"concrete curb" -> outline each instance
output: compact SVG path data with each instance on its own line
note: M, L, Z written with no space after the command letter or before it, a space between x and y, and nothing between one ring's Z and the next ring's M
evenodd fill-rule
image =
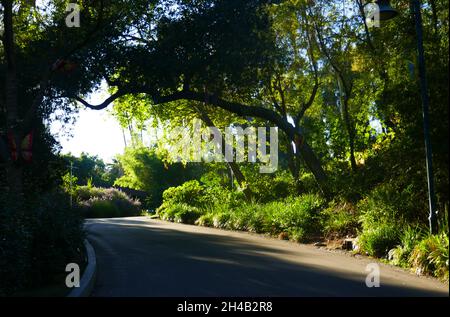
M66 297L88 297L91 293L93 289L95 282L97 268L96 257L95 252L92 246L87 239L84 241L88 262L87 266L80 281L80 287L74 288Z

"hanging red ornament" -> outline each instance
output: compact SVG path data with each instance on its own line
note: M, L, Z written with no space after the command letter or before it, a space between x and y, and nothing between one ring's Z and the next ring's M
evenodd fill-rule
M30 133L26 135L21 144L21 153L23 160L27 163L31 163L32 161L32 152L33 136L33 132L30 132Z
M8 131L7 138L8 138L8 142L11 154L11 158L13 161L17 161L18 157L17 147L14 135L12 131Z

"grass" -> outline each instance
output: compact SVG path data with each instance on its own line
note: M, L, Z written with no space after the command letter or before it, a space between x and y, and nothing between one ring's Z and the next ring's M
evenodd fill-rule
M213 204L202 208L190 205L186 203L171 203L166 201L158 210L158 214L161 219L165 220L233 230L246 231L258 233L267 233L273 236L277 236L284 232L294 241L304 241L312 236L316 236L321 233L320 218L320 212L324 205L324 201L317 196L307 194L296 198L290 198L283 201L263 204L253 203L244 203L238 206L234 206L226 203L220 204Z
M103 218L124 217L141 215L142 210L140 202L131 198L123 192L114 188L100 188L85 186L79 186L75 192L75 196L77 203L81 208L86 218Z

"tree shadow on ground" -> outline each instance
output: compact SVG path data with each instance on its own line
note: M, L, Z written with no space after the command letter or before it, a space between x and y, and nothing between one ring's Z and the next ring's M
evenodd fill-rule
M365 273L346 274L336 270L285 260L281 257L294 254L302 257L302 251L290 252L286 250L259 245L234 237L201 233L186 232L130 219L110 220L102 222L90 222L87 227L88 235L97 253L98 273L96 287L92 296L126 296L193 297L232 296L252 297L303 296L444 296L442 292L402 287L382 283L381 288L368 288L365 283Z

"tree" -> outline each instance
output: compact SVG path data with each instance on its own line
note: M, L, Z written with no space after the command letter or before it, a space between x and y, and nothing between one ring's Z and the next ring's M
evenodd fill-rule
M114 182L114 185L139 190L145 191L149 196L147 203L150 208L157 208L162 202L162 193L167 188L180 185L186 181L201 177L202 171L198 165L192 164L185 166L180 163L171 164L170 166L164 164L163 160L159 158L154 149L142 147L126 148L124 154L118 156L118 160L123 169L124 174Z
M104 161L96 156L92 156L86 153L81 153L80 157L76 157L70 154L64 155L62 157L66 164L65 169L72 168L72 173L77 179L77 185L86 185L88 181L92 181L93 185L100 187L111 187L115 180L111 176L110 172L107 168L107 166Z
M4 163L9 192L21 201L24 191L24 164L21 153L22 140L43 124L54 110L59 108L69 117L74 110L68 102L54 102L55 96L70 92L82 95L90 91L101 78L99 74L92 73L86 76L83 71L87 65L82 63L85 54L94 55L90 49L98 44L95 40L100 33L106 39L115 29L106 29L117 17L118 7L111 5L106 8L103 0L85 2L81 12L85 27L77 31L67 28L64 21L66 16L66 1L53 1L52 10L46 11L27 1L15 2L11 0L1 1L4 30L0 50L2 54L0 61L0 80L5 83L4 88L0 90L0 106L4 111L1 116L2 134L8 135L9 145L2 137L0 141L0 158Z
M199 102L229 111L243 117L258 117L274 124L284 131L291 141L299 143L299 151L307 165L321 184L325 184L326 176L319 161L304 138L299 128L294 126L270 107L263 105L255 105L251 97L269 77L267 75L277 58L277 50L270 27L270 20L266 11L267 1L246 1L244 5L239 1L209 0L196 3L188 1L178 1L176 12L171 13L145 12L141 16L152 16L153 20L144 24L140 21L132 25L137 35L125 34L121 36L122 41L114 52L109 52L108 59L113 59L107 64L114 67L107 72L112 75L105 78L108 83L116 91L100 105L91 105L78 96L71 97L92 109L103 109L116 99L129 94L145 94L151 103L155 105L184 100Z

